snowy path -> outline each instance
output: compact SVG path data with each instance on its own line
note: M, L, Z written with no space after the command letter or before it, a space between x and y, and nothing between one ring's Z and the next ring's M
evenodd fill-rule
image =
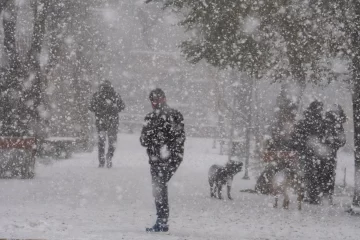
M145 234L144 228L153 224L155 211L151 194L150 177L145 150L139 146L137 135L120 134L118 146L114 161L114 169L97 169L96 153L86 154L79 154L69 160L53 161L48 165L38 164L36 178L32 180L0 180L0 237L25 238L70 239L187 239L195 240L216 239L262 239L307 239L360 239L360 218L348 216L344 211L344 205L350 204L351 198L336 198L337 207L305 205L303 211L298 212L294 203L290 205L290 210L275 209L271 207L273 199L269 197L239 192L240 189L253 188L253 181L241 180L242 172L235 178L233 189L234 201L220 201L208 198L207 169L213 163L224 163L225 156L219 156L211 147L211 140L197 139L187 139L185 161L170 183L170 203L171 209L170 234Z

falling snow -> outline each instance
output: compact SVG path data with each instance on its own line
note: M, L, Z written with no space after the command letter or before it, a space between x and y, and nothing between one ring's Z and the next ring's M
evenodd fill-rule
M285 1L263 0L246 1L230 0L89 0L83 1L61 0L0 0L0 186L2 190L0 197L0 238L93 239L307 239L358 239L360 235L358 214L360 207L360 46L359 32L360 4L356 1ZM219 167L217 182L229 183L222 190L224 199L220 200L210 196L209 168L216 163ZM146 235L144 227L151 227L156 219L158 226L170 226L169 235ZM274 209L274 195L285 195L290 192L290 209ZM154 196L158 212L165 211L167 195L164 191L169 191L170 215L155 216ZM305 197L302 210L296 210L296 197ZM155 89L162 89L165 94L153 95ZM224 196L231 191L233 201ZM234 168L240 164L242 168L240 173Z

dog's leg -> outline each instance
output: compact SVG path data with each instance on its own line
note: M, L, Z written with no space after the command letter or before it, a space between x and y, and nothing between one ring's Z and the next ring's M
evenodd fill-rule
M300 193L298 193L297 204L298 202L298 210L302 210L302 201L303 195Z
M275 201L273 207L276 208L278 207L278 197L279 199L278 194L275 194Z
M274 186L271 193L274 197L274 201L275 200L273 207L276 208L278 207L279 191L279 189L275 187Z
M329 193L329 205L333 206L334 205L333 200L333 194L331 193Z
M300 176L297 182L298 187L297 188L298 192L298 196L297 200L298 204L298 209L299 211L302 210L302 204L304 197L305 194L304 179L301 177Z
M304 189L301 183L298 191L298 196L297 200L298 206L298 210L301 210L302 208L302 203L304 196Z
M284 196L283 207L284 209L288 209L289 207L289 201L290 203L288 191L289 187L289 182L290 180L287 175L283 188L283 192L282 190Z
M214 198L218 198L217 194L218 188L218 186L216 182L215 182L213 186L213 194Z
M289 201L290 203L288 192L287 194L287 190L285 190L284 193L284 198L283 207L284 209L288 209L289 207Z
M211 198L215 197L215 186L213 185L215 185L213 181L209 181L210 187L210 197L213 197Z
M289 205L290 201L289 193L288 192L291 186L295 183L294 176L291 171L290 169L286 169L285 173L285 177L283 185L282 190L284 196L283 207L285 209L289 209Z
M231 176L227 181L227 191L228 199L231 200L232 200L231 193L231 187L233 179Z
M218 199L222 199L222 185L220 184L218 184L217 189L218 195Z
M227 192L228 198L229 200L233 200L231 196L231 186L227 186Z
M330 190L328 191L329 205L333 206L334 205L333 198L334 189L334 185L332 185Z

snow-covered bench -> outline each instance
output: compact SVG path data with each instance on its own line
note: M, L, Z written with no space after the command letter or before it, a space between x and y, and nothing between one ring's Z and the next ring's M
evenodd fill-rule
M0 137L0 177L3 178L21 177L22 178L33 178L35 175L35 165L36 143L36 139L33 137Z
M66 159L71 157L75 149L76 143L79 139L72 137L49 137L42 140L41 143L40 151L39 155L43 157L47 157L62 158Z

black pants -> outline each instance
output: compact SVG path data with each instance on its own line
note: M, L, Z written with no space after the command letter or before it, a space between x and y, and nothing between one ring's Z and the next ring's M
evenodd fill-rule
M313 156L311 156L306 159L306 162L304 168L304 174L306 185L306 194L308 199L310 203L319 203L320 201L321 185L321 172L322 172L320 160Z
M167 224L169 216L168 190L168 183L172 176L173 176L179 165L174 166L166 165L158 165L152 164L150 168L150 172L152 177L152 189L153 195L155 199L155 203L158 220L159 220L163 223Z
M108 151L106 155L106 160L109 162L111 162L113 156L115 151L115 148L117 140L117 133L116 129L112 129L108 130L98 131L98 148L99 160L100 164L104 164L105 162L105 148L106 138L108 138Z
M328 158L322 161L321 174L320 178L321 188L322 193L325 194L333 195L334 191L335 183L335 178L336 162L335 157L333 158Z

